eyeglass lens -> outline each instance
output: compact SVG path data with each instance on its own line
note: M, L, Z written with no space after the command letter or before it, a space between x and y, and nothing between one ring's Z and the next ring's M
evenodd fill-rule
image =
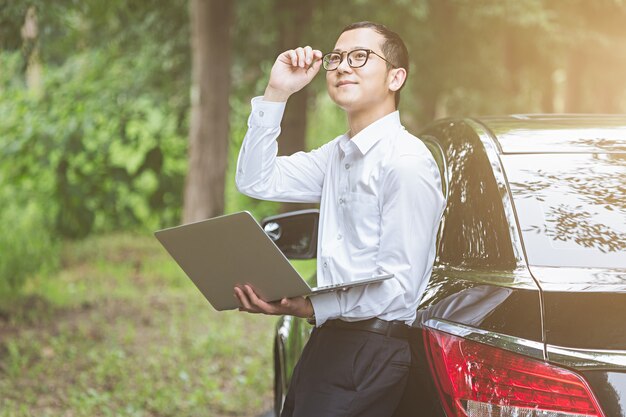
M359 49L348 52L346 55L348 61L348 65L353 68L356 68L364 66L368 59L369 51L362 49ZM324 68L327 70L333 70L339 67L339 66L343 60L343 53L328 53L324 58Z

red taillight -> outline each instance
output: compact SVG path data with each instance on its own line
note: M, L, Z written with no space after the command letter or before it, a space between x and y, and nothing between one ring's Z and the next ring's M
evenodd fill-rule
M458 337L432 329L426 329L424 338L429 361L446 413L450 417L490 417L513 416L528 417L543 416L560 417L605 417L587 383L578 375L572 371L502 349Z

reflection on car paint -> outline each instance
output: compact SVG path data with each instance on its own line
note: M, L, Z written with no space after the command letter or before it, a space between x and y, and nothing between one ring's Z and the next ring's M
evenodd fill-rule
M502 160L506 169L515 205L517 210L529 263L533 265L600 267L613 267L626 268L626 155L586 155L550 154L546 155L503 155Z
M530 266L530 268L534 277L538 280L542 289L546 291L577 292L585 291L590 292L626 292L626 271L622 270L605 268L582 268L560 267Z

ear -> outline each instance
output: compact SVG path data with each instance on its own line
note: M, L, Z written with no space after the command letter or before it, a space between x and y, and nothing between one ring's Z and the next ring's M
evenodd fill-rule
M405 81L407 76L407 71L403 68L396 68L389 71L388 86L389 90L395 92L399 90L403 85Z

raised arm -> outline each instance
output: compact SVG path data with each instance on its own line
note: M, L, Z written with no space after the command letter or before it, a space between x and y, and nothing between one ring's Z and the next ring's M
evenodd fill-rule
M252 111L248 120L248 129L237 161L236 183L240 192L255 198L278 201L299 202L319 202L327 163L332 148L327 144L311 152L299 152L293 155L277 157L278 146L276 140L280 133L280 126L286 102L290 95L298 91L308 84L319 71L321 64L322 52L308 47L285 51L279 55L272 69L268 85L262 98L258 97L252 100Z

